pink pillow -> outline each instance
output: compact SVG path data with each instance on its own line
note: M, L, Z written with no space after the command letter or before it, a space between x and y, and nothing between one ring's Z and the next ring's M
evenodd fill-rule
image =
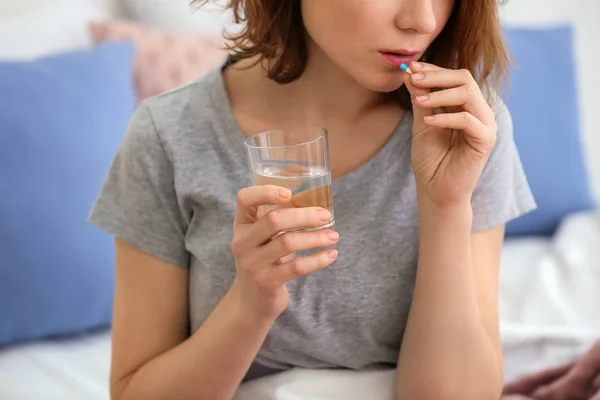
M134 23L118 21L91 22L89 26L93 42L97 44L107 41L132 41L136 47L136 58L134 64L134 77L137 94L140 101L144 99L188 83L201 76L219 65L228 53L223 49L225 42L222 38L180 33L171 33L145 27Z

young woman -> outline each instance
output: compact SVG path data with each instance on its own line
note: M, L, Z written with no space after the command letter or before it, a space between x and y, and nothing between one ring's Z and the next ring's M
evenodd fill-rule
M229 7L246 22L245 30L233 40L238 55L193 84L143 102L136 112L91 215L91 222L116 236L116 288L114 312L111 388L113 399L231 399L241 382L294 367L364 369L397 366L397 394L402 400L423 399L497 400L502 390L502 359L498 328L497 301L498 271L505 223L535 207L513 140L510 113L489 85L505 71L506 57L494 0L230 0ZM268 240L282 230L320 226L330 215L319 208L279 209L258 219L256 206L286 202L291 193L274 186L251 187L243 141L250 135L275 128L318 126L328 129L336 222L335 230L289 233ZM333 246L337 250L323 250L285 262L279 260L296 252ZM411 63L412 76L399 70L399 62Z

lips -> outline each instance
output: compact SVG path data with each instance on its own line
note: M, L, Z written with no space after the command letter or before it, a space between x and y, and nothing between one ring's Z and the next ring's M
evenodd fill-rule
M395 50L391 51L385 50L387 51L380 51L380 53L387 62L391 65L397 68L402 64L408 64L411 62L416 60L420 52L415 51L403 50Z

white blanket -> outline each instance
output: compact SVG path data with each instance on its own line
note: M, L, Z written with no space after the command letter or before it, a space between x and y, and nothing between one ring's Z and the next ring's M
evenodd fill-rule
M500 302L501 330L505 355L506 376L509 380L523 373L549 365L567 361L586 350L592 342L600 338L600 218L596 211L574 215L565 219L552 240L534 239L522 239L507 242L504 250L500 285Z
M553 239L530 238L508 241L504 247L500 287L501 330L505 355L506 379L509 380L525 372L571 359L585 351L592 341L600 337L600 220L596 213L584 213L567 218ZM66 340L43 342L0 351L0 399L21 400L37 399L88 400L108 400L108 377L110 338L107 333ZM287 372L247 383L240 388L235 400L351 400L355 399L394 400L394 370L365 372L292 370Z

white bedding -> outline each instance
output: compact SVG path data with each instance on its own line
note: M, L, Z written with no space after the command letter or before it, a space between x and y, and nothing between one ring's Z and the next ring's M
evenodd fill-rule
M5 400L84 400L109 399L107 386L110 360L110 333L104 332L63 340L49 341L19 346L0 351L0 399Z
M600 220L595 212L571 216L563 224L553 239L528 238L510 241L504 247L501 280L501 324L507 380L527 371L571 359L585 351L592 341L600 337L600 256ZM110 339L107 332L59 341L45 342L11 348L0 352L0 400L49 400L108 399L107 383L108 379ZM369 372L292 370L282 374L254 381L243 385L235 400L351 400L356 399L393 400L394 370Z
M600 217L597 212L574 214L565 219L552 239L546 240L532 238L509 241L504 247L500 284L500 304L501 332L505 354L506 378L510 379L524 372L550 364L565 361L582 352L596 339L600 339L600 252Z

